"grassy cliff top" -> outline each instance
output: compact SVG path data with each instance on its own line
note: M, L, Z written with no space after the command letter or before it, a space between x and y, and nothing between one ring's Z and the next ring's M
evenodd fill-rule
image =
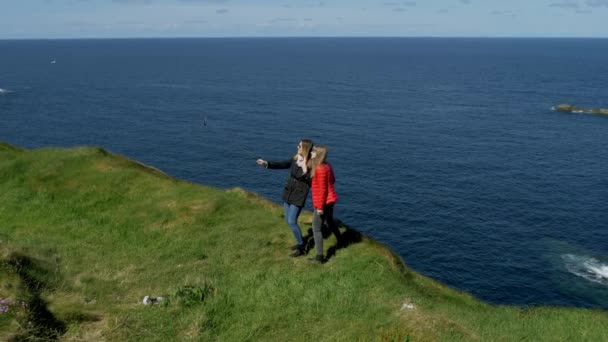
M0 312L0 340L58 339L62 341L205 341L210 340L233 341L434 341L588 340L593 341L608 340L608 316L605 311L567 308L522 308L488 305L409 270L389 249L342 225L351 242L346 248L336 249L334 237L328 237L325 246L331 258L321 266L301 258L287 258L293 238L283 219L280 207L253 194L237 189L226 191L174 179L155 169L98 148L49 148L26 150L0 143L0 301L5 298L9 312ZM166 297L158 305L142 305L144 295ZM310 228L310 213L304 213L300 220L304 231Z

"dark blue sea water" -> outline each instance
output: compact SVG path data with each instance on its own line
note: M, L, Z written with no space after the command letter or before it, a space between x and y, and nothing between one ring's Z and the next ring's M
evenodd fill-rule
M396 250L410 267L424 274L493 303L525 305L559 305L608 308L608 116L554 112L550 107L564 102L586 107L608 107L608 39L485 39L303 38L299 39L189 39L0 41L0 140L23 147L96 145L158 167L174 177L224 188L243 187L278 202L286 173L258 168L254 158L283 159L293 155L299 138L308 137L330 146L330 159L336 171L340 201L335 212L339 219Z

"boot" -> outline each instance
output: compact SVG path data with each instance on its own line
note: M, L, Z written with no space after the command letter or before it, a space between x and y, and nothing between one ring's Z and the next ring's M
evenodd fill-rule
M293 257L299 257L305 255L304 248L304 246L302 245L297 245L297 246L293 253L288 256Z
M321 264L325 263L325 260L323 255L317 255L313 258L311 257L306 259L309 261L314 262Z

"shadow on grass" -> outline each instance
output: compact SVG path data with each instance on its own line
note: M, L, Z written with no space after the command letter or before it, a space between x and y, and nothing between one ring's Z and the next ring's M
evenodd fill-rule
M17 253L13 253L6 260L2 260L2 264L22 279L23 293L27 300L27 314L22 320L21 325L24 331L10 338L9 342L28 341L49 341L58 340L66 331L66 324L55 317L47 308L47 304L41 297L41 292L49 288L49 285L42 279L50 273L39 265L30 257Z
M361 242L363 237L362 234L338 220L335 220L336 226L338 227L339 233L333 232L331 230L325 223L322 227L322 233L324 241L333 233L336 237L336 243L327 249L327 254L325 258L326 262L335 256L338 250L346 248L353 244ZM312 228L308 228L306 236L303 237L305 248L305 253L308 254L308 252L315 249Z

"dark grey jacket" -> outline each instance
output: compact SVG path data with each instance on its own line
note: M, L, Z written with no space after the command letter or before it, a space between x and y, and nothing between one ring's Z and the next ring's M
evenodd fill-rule
M302 169L297 164L295 159L292 158L285 161L268 161L267 169L290 169L290 174L288 178L284 189L282 198L284 202L298 206L303 208L310 188L311 180L309 176L310 172L304 175Z

